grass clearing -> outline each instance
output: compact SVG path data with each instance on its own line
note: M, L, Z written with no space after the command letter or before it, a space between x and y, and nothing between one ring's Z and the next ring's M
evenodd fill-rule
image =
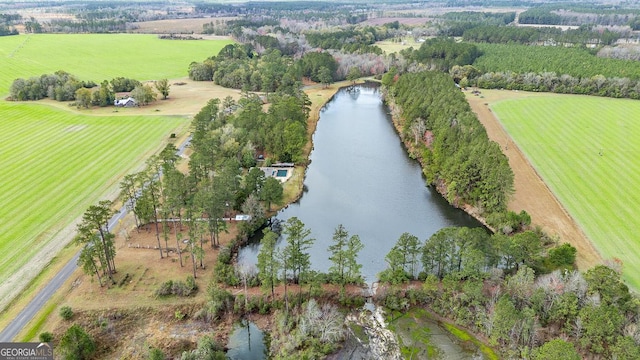
M636 262L640 255L640 243L634 231L640 224L636 215L640 209L640 195L635 189L640 180L640 163L636 155L640 152L640 123L633 120L640 117L640 102L633 100L550 94L551 95L501 101L490 106L506 130L527 157L541 177L605 258L618 258L624 262L623 279L634 289L640 289L640 263Z
M422 42L416 42L413 36L407 36L403 37L401 42L391 41L396 39L389 39L381 41L376 42L375 45L379 47L387 54L398 53L402 50L412 47L417 50L422 44Z
M186 131L189 121L183 117L139 116L119 117L77 115L50 107L31 103L6 103L0 103L0 111L4 115L0 120L0 130L4 137L0 145L0 151L3 155L0 159L0 191L2 198L0 209L0 253L4 254L0 261L0 285L9 286L8 277L30 263L35 254L53 241L63 228L80 216L89 205L101 199L104 194L117 190L120 177L140 167L149 155L161 149L171 133L181 134Z
M206 58L217 54L221 48L233 42L229 40L161 40L156 35L136 34L28 34L24 35L0 37L0 56L2 63L0 70L0 95L8 94L11 83L17 78L27 78L61 70L67 71L83 80L92 80L97 83L117 77L133 78L141 81L168 78L186 77L189 64L193 61L202 61Z

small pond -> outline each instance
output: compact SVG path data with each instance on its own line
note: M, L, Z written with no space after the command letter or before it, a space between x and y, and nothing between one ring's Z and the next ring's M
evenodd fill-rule
M244 320L235 325L227 344L227 357L232 360L260 360L267 359L268 349L265 343L267 339L262 331L252 322Z

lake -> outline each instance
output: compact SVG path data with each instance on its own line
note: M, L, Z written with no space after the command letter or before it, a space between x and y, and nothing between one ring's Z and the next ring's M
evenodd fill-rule
M327 248L331 245L333 234L338 225L342 224L351 235L358 235L365 247L359 254L359 262L363 265L362 274L368 283L376 281L378 273L386 268L385 256L404 231L416 236L423 242L440 229L451 226L482 227L481 223L463 211L448 204L445 199L432 188L427 186L419 163L409 157L392 123L391 118L376 85L357 86L357 91L340 90L321 112L316 131L313 137L314 145L304 183L304 192L300 200L277 213L276 218L282 222L292 217L298 217L311 232L311 237L316 240L310 250L312 268L325 273L331 265ZM256 264L260 244L256 242L243 248L239 253L238 263L250 266ZM280 247L286 243L281 236Z

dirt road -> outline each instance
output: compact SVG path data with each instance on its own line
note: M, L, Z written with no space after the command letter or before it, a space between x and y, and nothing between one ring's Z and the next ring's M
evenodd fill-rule
M549 235L557 235L561 242L567 242L578 249L577 264L580 269L584 270L602 262L602 258L591 242L559 202L517 146L511 139L488 106L492 103L505 99L529 96L541 96L537 94L499 90L482 90L482 97L473 95L469 92L465 93L471 107L487 130L488 137L499 144L509 160L510 165L515 175L515 193L509 204L509 209L518 212L525 210L530 214L534 225L540 225Z

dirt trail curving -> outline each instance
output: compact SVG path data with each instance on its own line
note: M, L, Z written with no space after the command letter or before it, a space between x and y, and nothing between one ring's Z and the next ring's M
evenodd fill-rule
M547 233L558 236L561 242L567 242L577 248L577 264L580 269L584 270L601 263L603 259L590 241L543 181L531 164L510 137L490 109L489 104L502 100L530 96L538 96L542 94L494 90L482 90L482 97L466 93L467 99L473 111L477 114L480 121L484 126L490 139L497 142L509 159L509 163L515 175L515 193L509 204L509 209L518 212L525 210L530 214L534 225L540 225Z

